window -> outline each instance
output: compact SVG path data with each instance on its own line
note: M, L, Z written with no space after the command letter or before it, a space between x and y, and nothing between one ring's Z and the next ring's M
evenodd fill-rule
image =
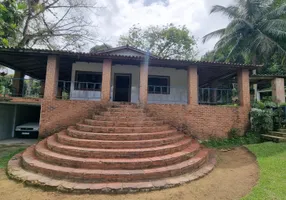
M148 79L148 93L151 94L170 94L170 77L168 76L149 76Z
M76 70L75 83L75 90L80 90L95 91L99 91L101 90L102 78L102 73L95 72L77 71Z

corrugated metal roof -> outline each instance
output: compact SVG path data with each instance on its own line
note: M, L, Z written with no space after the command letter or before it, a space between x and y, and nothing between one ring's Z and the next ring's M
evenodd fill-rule
M62 50L39 49L35 48L28 48L0 47L0 52L11 52L28 53L43 54L64 55L68 56L69 55L74 56L97 57L116 58L120 59L137 60L143 60L145 56L138 56L120 55L104 53L96 53L82 52L78 52ZM262 65L243 64L237 63L213 62L203 61L188 60L176 59L166 59L155 57L148 58L152 61L167 62L172 62L185 63L191 65L199 65L220 66L236 67L247 68L258 68L264 66Z

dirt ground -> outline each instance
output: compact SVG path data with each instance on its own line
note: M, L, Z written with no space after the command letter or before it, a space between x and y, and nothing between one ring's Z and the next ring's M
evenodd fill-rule
M7 200L76 200L80 199L87 200L161 200L190 200L194 199L203 200L232 200L239 199L247 194L257 182L259 174L259 170L254 157L243 148L237 148L228 152L218 151L217 156L218 163L213 172L201 179L179 187L146 193L142 193L122 195L72 195L55 192L42 191L41 189L25 186L21 183L17 183L7 178L4 170L0 170L0 199Z

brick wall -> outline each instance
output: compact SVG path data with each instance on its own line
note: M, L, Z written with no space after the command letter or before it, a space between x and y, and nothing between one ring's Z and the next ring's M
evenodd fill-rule
M164 120L171 125L186 133L196 137L200 139L207 139L211 137L227 137L229 131L233 128L239 129L242 135L247 129L249 124L249 116L248 118L249 110L247 107L206 106L202 106L200 105L196 106L180 105L159 105L151 104L147 106L147 111L153 116L155 116Z
M90 101L81 101L59 100L42 100L41 107L40 126L39 137L44 138L57 132L61 131L69 126L74 125L78 122L90 116L97 111L102 111L106 105L100 102Z
M186 133L201 139L207 139L212 136L217 137L227 137L229 131L233 128L239 129L242 135L247 130L249 123L249 119L248 114L250 110L245 107L210 106L204 106L200 105L196 106L182 105L172 105L148 104L146 110L153 116L155 116L165 121L172 126L173 126ZM100 102L90 101L51 100L42 100L41 116L40 121L40 133L39 137L42 138L49 136L79 122L84 119L89 117L93 114L91 113L100 112L105 109L108 105Z

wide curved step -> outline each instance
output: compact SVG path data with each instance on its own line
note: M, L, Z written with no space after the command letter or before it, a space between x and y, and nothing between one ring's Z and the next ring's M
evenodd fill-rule
M194 171L204 164L208 157L208 150L202 150L197 154L193 157L185 161L176 164L163 167L147 169L137 170L109 170L91 169L87 169L67 167L58 166L43 162L37 159L34 153L34 145L25 151L22 156L23 163L23 167L28 170L47 175L51 176L53 178L59 179L63 178L81 182L81 181L94 183L95 182L122 182L137 181L159 179L168 177L173 176L178 176L185 173Z
M153 120L147 121L136 121L138 122L130 121L121 122L119 121L102 121L89 119L85 119L84 121L84 125L85 124L93 126L102 126L109 127L113 126L118 127L136 127L156 126L160 125L159 126L164 124L164 122L160 120L156 121L151 121Z
M94 183L74 182L70 180L61 179L61 180L54 179L49 176L45 176L45 175L28 171L22 168L21 160L21 154L16 155L9 161L7 170L7 174L12 178L29 185L48 187L59 191L73 193L108 193L108 194L112 193L116 194L121 193L148 191L158 190L178 186L200 178L208 174L214 169L216 162L215 156L211 153L208 161L197 170L190 173L185 174L178 176L152 180L131 182L118 182L98 183Z
M213 169L215 163L215 159L211 151L200 147L200 145L197 141L170 127L158 118L147 116L144 109L140 109L133 105L124 105L116 104L107 109L101 108L107 110L100 114L95 111L92 119L82 119L78 124L70 127L66 130L51 136L28 148L21 154L16 155L9 161L7 173L13 178L22 181L26 183L55 188L62 191L77 192L104 192L108 193L112 192L121 193L152 190L171 187L196 179L206 174Z
M150 148L134 149L117 149L87 148L70 146L59 143L56 139L56 134L47 138L47 145L50 150L63 154L69 155L86 158L140 158L153 157L158 156L162 156L167 154L171 154L182 150L186 148L191 143L191 139L189 138L179 142L168 145Z
M77 123L76 126L77 130L88 132L99 133L99 132L102 133L150 133L164 131L170 130L170 127L167 125L156 126L146 127L114 127L96 126L92 126L84 124Z
M72 137L66 134L66 132L62 132L57 134L57 139L59 143L71 146L83 147L88 148L97 148L112 149L116 148L117 149L127 149L144 148L148 148L161 146L170 144L178 142L182 140L187 137L183 134L176 134L168 137L156 139L144 140L131 140L125 141L111 140L97 140L81 139Z
M159 119L154 117L142 116L140 117L136 116L132 117L120 116L107 116L97 115L93 115L92 118L93 120L108 121L114 121L127 122L132 121L136 122L145 121L151 121L149 120L157 121L161 119Z
M71 136L71 137L83 139L96 140L116 140L120 141L131 140L146 140L164 138L177 134L177 130L170 130L158 132L148 133L95 133L80 131L78 130L74 127L69 127L67 130L67 135Z
M197 142L193 142L190 146L183 150L175 153L157 157L139 158L117 159L108 159L104 158L100 159L94 158L83 158L66 155L60 154L52 151L47 148L45 141L42 141L35 146L35 152L38 159L45 161L43 162L53 163L57 165L62 166L77 168L98 169L144 169L165 166L182 162L189 159L198 153L200 146Z

